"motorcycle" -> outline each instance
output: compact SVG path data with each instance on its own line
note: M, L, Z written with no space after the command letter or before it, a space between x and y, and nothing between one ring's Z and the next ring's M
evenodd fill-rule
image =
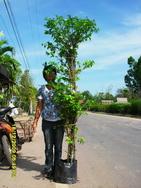
M13 140L12 139L12 135L14 132L15 130L15 135L16 141L15 139L16 149L16 154L20 149L21 151L22 145L24 142L19 139L16 128L15 123L15 122L12 116L9 115L10 111L16 107L7 107L5 108L0 109L0 162L1 162L6 158L8 162L10 167L12 166L12 144Z

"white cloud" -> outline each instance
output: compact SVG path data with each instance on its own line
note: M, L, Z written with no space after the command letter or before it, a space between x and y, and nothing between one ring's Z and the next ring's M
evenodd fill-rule
M141 26L141 13L136 13L138 14L135 14L125 18L125 19L122 23L127 26Z
M99 34L98 32L95 37L92 41L81 44L79 50L79 57L81 60L88 59L93 59L97 62L94 68L99 69L104 69L111 65L113 65L121 63L127 61L127 58L132 55L133 56L140 56L141 54L141 36L140 38L141 30L141 26L140 28L129 30L125 32L120 33L114 32L105 33L104 35L98 36Z
M141 51L140 49L137 49L133 50L120 52L116 54L113 54L98 58L94 58L96 59L96 66L95 64L94 69L109 69L107 68L111 65L114 65L123 63L123 64L127 62L127 58L130 56L134 56L133 57L139 56L139 53L141 56Z

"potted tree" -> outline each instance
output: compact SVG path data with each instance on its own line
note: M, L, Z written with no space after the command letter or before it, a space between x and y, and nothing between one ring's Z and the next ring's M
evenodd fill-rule
M56 92L54 99L57 104L61 107L61 115L65 122L66 132L67 136L66 138L68 145L67 160L61 160L59 164L57 164L55 172L55 176L54 181L62 183L76 183L77 179L77 161L75 157L75 144L77 137L76 137L78 129L76 124L78 116L82 114L83 109L80 100L81 102L82 95L77 91L77 87L76 82L77 82L79 73L85 69L93 66L94 62L93 60L88 60L80 63L77 59L79 44L83 42L91 39L93 33L99 31L96 25L95 20L91 20L87 18L83 19L81 18L68 16L66 19L61 16L57 16L54 18L46 18L45 28L45 34L51 36L51 40L42 45L47 49L46 53L52 58L55 58L59 70L60 76L58 80L58 83L55 88ZM81 137L77 141L82 142L83 141Z

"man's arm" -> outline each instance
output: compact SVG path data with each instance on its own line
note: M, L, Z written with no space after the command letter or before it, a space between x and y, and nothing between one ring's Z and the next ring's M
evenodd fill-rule
M37 103L35 115L32 127L34 132L35 132L39 118L40 117L43 106L43 100L38 100L38 103Z

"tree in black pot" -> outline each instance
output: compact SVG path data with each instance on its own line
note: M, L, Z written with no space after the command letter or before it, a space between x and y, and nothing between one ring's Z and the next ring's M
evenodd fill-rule
M76 123L79 116L83 110L81 102L82 96L78 91L77 93L77 88L76 81L77 83L79 73L85 69L93 66L94 62L93 60L88 60L81 63L77 60L79 44L83 42L91 39L93 33L99 31L96 25L95 20L91 20L87 18L84 19L76 17L67 16L67 18L63 18L62 16L57 16L54 18L46 18L45 28L45 33L51 37L51 40L42 45L47 49L46 54L53 58L57 61L57 65L59 70L60 78L58 78L58 83L55 88L56 92L54 99L57 104L61 107L61 115L65 122L65 126L66 130L68 147L67 160L61 161L56 168L55 173L55 181L62 183L75 183L77 179L77 162L75 158L75 146L76 138L79 142L83 142L82 138L78 138L76 137L78 129Z

